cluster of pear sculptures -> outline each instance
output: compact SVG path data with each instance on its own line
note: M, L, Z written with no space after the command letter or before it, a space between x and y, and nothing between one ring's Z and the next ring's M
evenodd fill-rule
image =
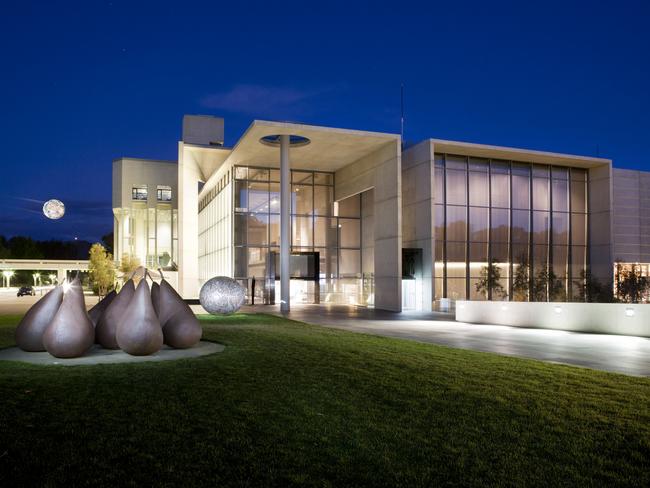
M107 349L120 349L129 354L138 356L154 354L165 344L173 348L190 348L201 340L202 328L190 308L167 281L163 278L159 284L154 281L150 290L145 275L136 286L132 278L127 281L118 293L112 291L87 312L81 285L78 277L68 284L57 286L32 306L16 328L16 343L21 349L32 352L45 351L56 357L69 358L82 356L96 343Z

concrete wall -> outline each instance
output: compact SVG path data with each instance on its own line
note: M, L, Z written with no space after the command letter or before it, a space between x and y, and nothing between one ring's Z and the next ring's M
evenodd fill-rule
M426 140L404 151L402 158L402 216L402 239L404 248L419 248L423 250L422 298L418 308L427 311L431 311L434 298L433 280L434 276L434 216L433 212L434 204L433 180L434 176L434 149L431 140Z
M179 142L178 182L179 193L178 220L178 246L179 262L178 291L183 298L198 298L199 290L198 255L198 184L202 179L202 173L191 152L186 150L183 142Z
M361 248L362 270L363 275L374 274L374 230L375 226L374 213L374 191L373 189L361 193Z
M528 303L524 302L496 302L456 301L456 320L462 322L563 330L572 331L650 337L650 305L581 303L551 302Z
M185 115L183 118L182 141L189 144L208 145L223 145L224 141L224 119L218 117L203 115Z
M374 215L377 220L381 215L381 224L374 225L374 264L375 286L375 308L393 311L401 311L402 300L401 291L402 264L401 259L402 240L401 209L402 202L401 175L401 152L400 141L396 139L377 150L338 170L335 175L335 200L340 200L374 188Z
M132 187L136 185L148 185L148 194L147 207L155 207L157 202L156 197L157 185L164 185L172 187L172 208L178 208L178 168L175 161L167 161L132 158L121 158L113 161L112 176L112 208L130 207L132 203Z
M612 236L612 195L613 189L611 163L589 169L588 177L589 183L588 205L589 263L592 274L604 283L611 283L613 279Z
M650 262L650 172L619 169L613 169L613 261L632 262L641 262L646 263Z

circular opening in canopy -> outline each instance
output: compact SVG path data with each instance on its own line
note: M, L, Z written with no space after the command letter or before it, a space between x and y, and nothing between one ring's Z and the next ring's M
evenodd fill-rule
M311 141L306 137L295 135L290 135L289 138L291 147L298 147L308 145ZM275 147L280 147L280 134L261 137L260 142L263 144Z

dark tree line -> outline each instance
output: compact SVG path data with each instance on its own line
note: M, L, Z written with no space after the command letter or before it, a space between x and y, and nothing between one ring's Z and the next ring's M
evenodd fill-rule
M23 236L16 236L9 238L0 235L0 259L88 259L88 256L91 243L83 240L70 241L54 240L35 240L29 237ZM112 233L102 237L102 241L109 241L111 251L112 249ZM105 247L108 243L104 242Z

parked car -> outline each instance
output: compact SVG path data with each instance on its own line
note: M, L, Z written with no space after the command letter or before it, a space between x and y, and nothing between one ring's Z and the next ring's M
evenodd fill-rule
M26 295L35 296L35 291L33 287L29 286L25 287L21 287L18 291L17 293L17 297L18 297Z

